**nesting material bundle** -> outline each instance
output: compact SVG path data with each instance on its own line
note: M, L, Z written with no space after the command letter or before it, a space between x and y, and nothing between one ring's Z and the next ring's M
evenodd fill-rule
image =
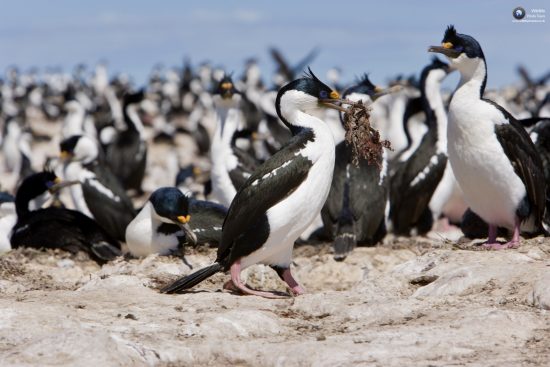
M376 164L380 170L382 160L383 148L392 149L390 141L386 140L381 140L379 132L371 126L369 119L370 117L370 109L361 102L357 102L350 105L344 115L344 124L346 132L345 137L347 144L351 145L353 156L353 164L357 166L359 163L359 159L366 159L369 164Z

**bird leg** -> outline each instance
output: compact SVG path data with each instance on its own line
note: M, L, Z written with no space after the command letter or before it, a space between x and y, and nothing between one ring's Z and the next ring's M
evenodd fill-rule
M277 266L271 266L277 273L282 280L286 282L294 296L300 295L305 293L305 291L303 287L294 279L291 273L290 268Z
M241 266L240 259L234 263L230 266L231 281L234 287L244 294L254 295L266 298L277 299L288 298L288 297L277 293L264 291L259 291L248 288L241 280L240 277L241 270ZM227 282L224 286L225 289L229 289Z
M295 280L291 273L290 268L286 268L283 272L282 276L283 280L287 283L290 288L290 289L294 295L300 295L305 293L305 289Z
M515 220L514 229L512 240L504 244L499 244L501 243L496 242L496 233L497 227L489 225L489 239L485 245L484 243L484 247L489 249L496 250L512 248L519 248L520 230L520 220L516 216ZM493 234L493 241L491 241L491 234Z
M488 227L488 239L486 243L485 242L485 247L490 247L490 246L498 244L497 240L496 242L497 234L497 226L495 225L489 224Z

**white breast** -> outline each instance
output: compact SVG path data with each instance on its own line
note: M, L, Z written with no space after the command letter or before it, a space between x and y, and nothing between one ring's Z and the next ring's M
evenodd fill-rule
M476 98L471 98L466 89L460 88L454 95L449 109L448 148L449 159L456 178L463 192L466 203L488 223L513 228L516 208L527 192L520 178L515 173L513 168L497 138L494 128L495 124L506 123L501 113L493 106Z
M73 203L75 209L88 216L91 218L94 218L87 205L83 193L82 188L80 184L76 185L71 185L69 189ZM65 180L70 181L76 181L83 182L84 180L81 174L83 170L79 162L71 162L65 167L64 172L63 171Z
M276 265L286 266L290 264L293 246L294 242L313 221L320 212L327 198L332 180L335 158L335 145L331 130L321 120L315 131L315 142L310 142L298 153L312 161L313 164L305 181L289 196L267 211L267 215L270 227L270 234L267 241L262 248L242 260L241 264L243 268L259 262Z
M211 154L212 166L211 174L213 195L215 199L223 205L228 207L236 194L236 190L229 175L229 171L237 167L238 163L237 157L234 155L230 145L231 139L234 133L240 126L242 120L240 110L233 108L226 111L217 110L217 127L212 142L210 156Z
M178 247L178 241L176 234L184 234L179 232L172 235L157 234L156 229L161 223L152 217L152 210L150 202L148 202L139 213L126 228L125 238L130 252L135 256L147 256L156 253L163 255L167 255Z

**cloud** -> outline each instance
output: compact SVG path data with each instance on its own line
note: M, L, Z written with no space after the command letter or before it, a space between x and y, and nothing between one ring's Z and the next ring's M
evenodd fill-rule
M206 23L243 23L254 24L260 22L263 18L263 14L257 10L249 9L238 9L227 12L222 12L218 10L210 9L196 9L191 13L189 18L195 21Z

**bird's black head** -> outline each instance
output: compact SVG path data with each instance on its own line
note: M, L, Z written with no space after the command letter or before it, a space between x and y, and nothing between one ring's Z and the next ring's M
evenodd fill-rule
M453 25L451 25L446 29L441 46L431 46L429 49L430 52L440 53L448 57L451 60L459 58L462 54L471 59L476 58L484 59L483 52L479 43L471 36L457 33Z
M420 79L421 91L425 87L427 79L430 74L437 75L442 80L451 70L448 64L443 62L436 57L433 57L431 63L429 64L422 70Z
M374 100L373 97L378 93L382 91L382 89L373 84L370 80L367 73L365 73L362 78L360 78L356 84L348 88L343 94L344 98L350 95L355 93L359 94L368 95Z
M134 104L139 103L145 98L145 94L144 89L142 89L137 92L133 93L128 93L124 95L123 100L123 104L126 105Z
M60 142L60 149L62 156L72 155L78 142L82 136L80 135L74 135Z
M191 218L189 214L189 199L178 189L174 187L165 187L155 190L150 196L149 200L158 216L159 216L167 222L179 223L184 224L188 223Z
M21 216L28 212L29 202L34 199L40 196L49 190L51 190L62 181L52 172L48 171L44 171L37 173L28 176L24 179L17 191L15 200L16 204L16 209L18 216Z
M287 84L280 89L277 95L276 102L276 109L279 117L290 129L293 133L302 129L293 122L288 121L287 117L291 114L293 110L298 110L307 113L323 108L331 108L341 110L344 109L336 103L341 103L340 94L318 79L312 71L308 69L310 73L306 73L304 77L295 80Z
M213 92L214 95L218 95L222 97L224 99L230 99L236 94L241 94L235 87L233 82L232 79L231 75L225 75L219 82Z
M297 79L283 87L279 92L279 94L283 94L285 90L293 90L300 91L320 100L333 99L337 99L341 97L338 92L333 90L329 86L324 83L313 73L309 68L307 73L305 73L304 77Z
M80 161L86 164L98 159L99 152L97 143L89 137L84 135L75 135L63 140L60 144L60 158L63 160L69 160Z

